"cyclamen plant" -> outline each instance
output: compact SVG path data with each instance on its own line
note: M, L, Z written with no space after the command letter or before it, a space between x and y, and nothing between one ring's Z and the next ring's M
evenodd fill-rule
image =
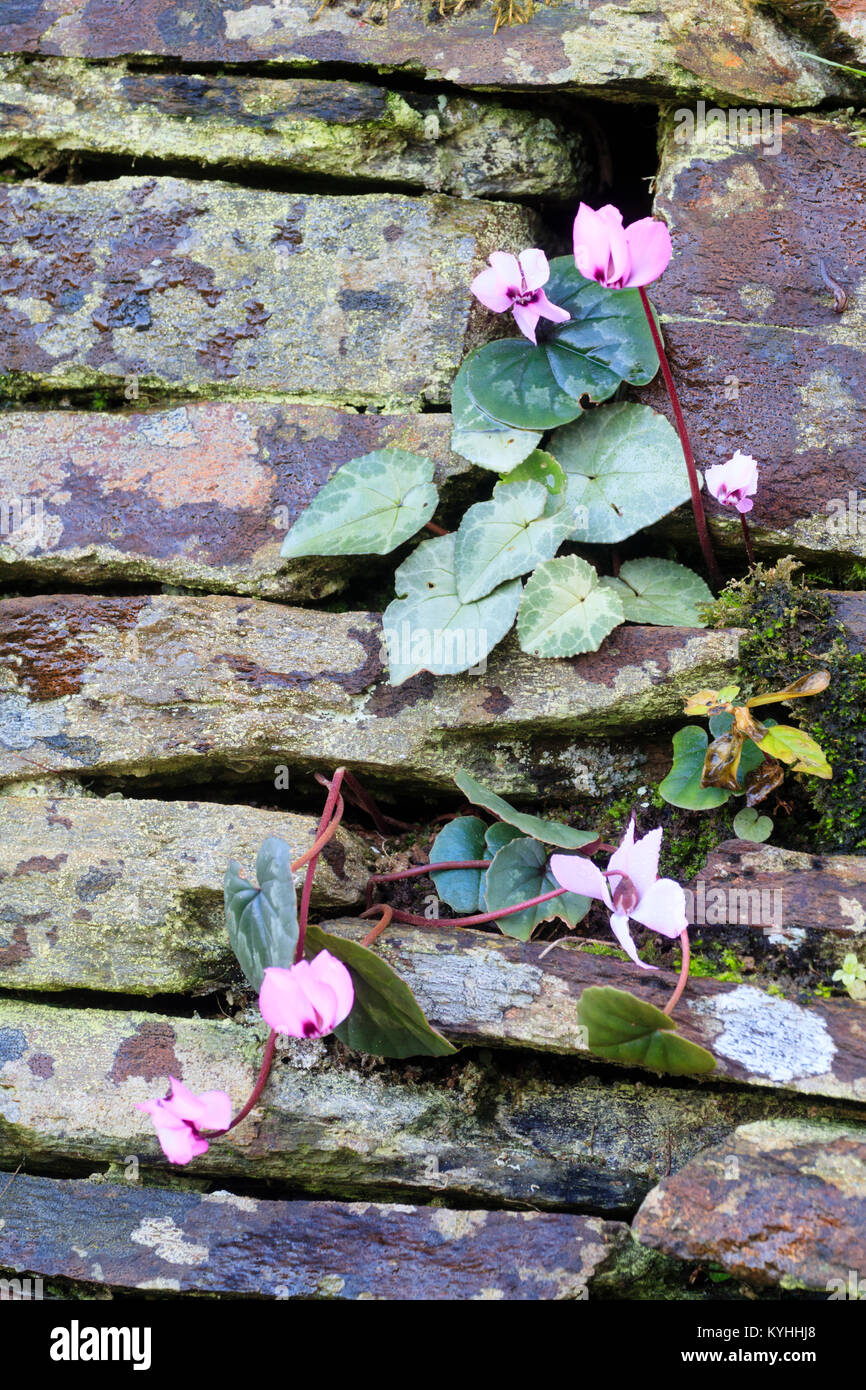
M355 778L340 767L330 780L318 777L329 793L313 847L293 862L288 844L274 836L265 841L256 859L257 885L242 876L236 863L230 863L224 879L228 938L249 985L257 992L260 1013L269 1030L258 1077L248 1099L232 1120L232 1100L223 1089L196 1093L172 1076L167 1096L140 1102L137 1108L151 1117L165 1157L180 1166L206 1154L210 1145L241 1124L264 1095L279 1035L306 1040L334 1035L355 1051L391 1058L450 1055L457 1049L429 1024L408 986L370 947L394 921L435 929L494 924L505 934L525 943L542 923L556 919L573 929L586 915L594 898L606 903L615 939L641 970L657 969L639 958L629 930L629 919L681 944L679 980L664 1011L615 987L588 986L577 1001L576 1023L584 1028L587 1048L599 1056L677 1074L702 1074L716 1065L710 1053L679 1036L669 1018L687 983L690 958L683 889L672 880L656 877L662 834L660 828L636 840L633 818L620 846L606 845L593 833L519 811L462 770L455 778L466 799L493 819L458 814L435 836L427 864L368 878L366 918L379 918L360 942L328 933L307 922L313 878L319 855L341 824L346 794L371 815L380 831L389 825ZM440 899L458 913L450 918L421 916L373 899L381 886L422 875L431 876ZM604 871L591 862L598 852L611 855ZM306 866L299 902L293 873Z
M702 626L701 609L713 596L703 577L670 560L648 556L620 564L615 546L690 500L708 577L715 587L721 582L702 503L701 482L656 317L645 289L665 271L673 250L666 224L650 216L625 227L619 209L581 204L574 222L573 255L549 260L540 248L492 252L470 289L492 313L512 315L520 335L490 342L466 356L452 391L453 450L469 461L499 475L490 500L470 505L455 533L445 533L432 519L438 503L433 461L400 449L382 449L344 464L299 517L281 548L284 557L390 553L425 528L432 532L395 571L396 597L383 616L392 685L421 672L452 675L475 667L516 623L521 648L540 657L568 657L596 649L621 622ZM646 386L661 368L677 426L645 405L613 399L623 385ZM612 575L602 575L578 553L557 554L565 543L611 546ZM746 485L730 487L724 496L713 480L712 493L725 504ZM708 470L713 479L745 457L738 453L730 463ZM752 542L742 521L750 560Z

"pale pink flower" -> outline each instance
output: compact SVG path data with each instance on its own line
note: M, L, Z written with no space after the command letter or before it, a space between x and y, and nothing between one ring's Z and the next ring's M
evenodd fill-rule
M171 1162L182 1165L207 1152L209 1146L201 1131L226 1131L231 1121L232 1104L228 1094L221 1091L212 1091L197 1095L171 1076L169 1094L164 1098L138 1103L136 1108L151 1115L163 1152Z
M619 290L644 286L657 279L666 269L672 254L671 238L667 226L661 221L651 217L638 220L623 228L622 213L611 204L596 210L581 202L574 224L573 235L575 265L584 277L596 281L607 288Z
M516 256L503 252L494 252L488 257L489 267L476 276L471 285L472 293L489 309L498 313L512 310L520 331L532 342L536 343L536 330L540 316L558 323L570 320L569 312L551 303L541 288L549 278L550 270L546 255L539 249L528 249Z
M354 990L350 973L344 964L327 951L320 951L312 962L301 961L289 968L269 967L265 969L259 999L259 1006L263 1017L272 1029L280 1033L299 1038L320 1038L330 1033L350 1014L354 1001Z
M756 493L758 484L758 462L752 457L737 451L727 463L714 465L707 469L705 473L706 486L713 497L722 504L736 508L741 513L746 513L754 507L752 499Z
M602 872L589 858L581 856L552 855L550 869L559 884L570 892L602 901L611 913L610 926L621 947L637 965L644 969L656 969L639 960L629 929L629 918L667 937L676 938L687 930L685 895L680 885L669 879L658 879L657 873L662 834L661 827L634 841L635 822L633 817L622 843L610 858L606 872Z

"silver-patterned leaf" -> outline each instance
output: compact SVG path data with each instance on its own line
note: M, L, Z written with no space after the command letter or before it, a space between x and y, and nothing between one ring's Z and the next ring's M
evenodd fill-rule
M605 637L624 620L623 606L618 596L600 585L595 569L577 556L565 556L540 564L527 582L518 618L518 633L522 650L544 657L567 657L597 649Z
M712 602L712 594L705 582L693 571L672 561L655 558L629 560L622 564L618 578L605 577L600 582L602 586L617 594L621 600L626 622L672 626L701 627L706 625L699 615L699 606Z
M679 438L667 418L644 405L618 402L589 412L553 433L548 449L568 474L568 502L577 522L571 539L581 542L615 544L655 522L690 499L690 491L687 470Z
M412 537L432 516L438 501L437 491L432 482L434 466L430 460L401 449L383 449L346 462L324 486L294 524L283 543L281 554L286 558L314 555L369 554L386 554Z
M519 429L505 425L493 419L478 408L469 397L465 383L467 365L475 353L470 353L464 361L453 384L451 403L453 426L451 445L453 451L474 464L502 474L507 473L531 454L541 441L541 433Z
M523 588L518 578L503 584L479 601L465 603L458 597L455 572L455 538L453 533L421 543L394 574L398 597L385 610L383 625L389 656L389 678L394 686L425 669L437 674L455 674L476 667L508 631L514 621Z
M523 481L508 478L496 486L491 500L473 505L465 514L456 535L455 558L458 594L465 603L482 597L503 582L528 572L541 562L551 558L573 529L573 517L567 506L563 490L551 491L545 482L532 480L533 466ZM523 474L534 460L543 460L546 456L537 450L518 470ZM550 475L556 485L557 479L552 470ZM552 461L557 474L559 467Z

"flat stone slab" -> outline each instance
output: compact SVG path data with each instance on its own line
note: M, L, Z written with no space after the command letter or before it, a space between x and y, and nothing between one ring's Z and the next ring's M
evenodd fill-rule
M499 789L536 796L556 783L573 789L603 786L613 760L608 746L590 740L647 730L681 715L683 697L698 688L723 684L737 658L735 631L621 626L596 653L561 661L540 661L518 651L514 636L489 658L484 674L436 679L425 673L395 688L385 683L381 652L381 619L372 613L331 614L226 596L108 598L68 595L0 601L0 783L61 771L113 777L231 776L239 770L273 779L277 767L332 769L341 763L388 782L454 791L453 773L460 764Z
M193 395L260 393L298 399L396 408L447 401L450 381L468 349L496 332L496 320L473 300L468 285L491 251L535 245L535 215L515 205L385 194L344 197L276 193L216 183L152 177L74 185L0 184L0 330L4 338L5 393L82 388L145 389Z
M820 856L735 840L725 842L709 854L705 867L690 886L693 895L693 920L698 927L737 924L796 939L807 930L860 939L866 931L866 857L852 855Z
M256 854L268 835L285 838L298 858L314 843L318 822L312 817L219 804L90 798L0 797L0 842L3 846L3 868L0 872L0 988L43 989L78 987L146 994L195 990L232 975L236 968L224 926L223 877L230 859L238 860L245 875L252 876ZM349 907L362 901L370 867L367 846L342 826L320 859L314 881L314 908Z
M5 1218L0 1233L0 1266L129 1290L292 1299L384 1300L570 1300L588 1297L597 1276L609 1269L632 1242L625 1224L566 1214L398 1206L370 1203L269 1201L218 1191L207 1194L19 1175L0 1205Z
M299 1193L338 1197L444 1199L578 1208L619 1215L635 1209L655 1183L706 1147L722 1141L737 1124L797 1110L804 1103L760 1090L672 1088L648 1074L641 1083L593 1073L576 1061L545 1059L543 1067L526 1059L478 1054L382 1066L330 1054L326 1043L292 1043L281 1049L262 1099L249 1117L188 1170L193 1177L280 1180ZM116 1011L43 1006L0 998L0 1165L13 1170L26 1153L28 1165L119 1164L119 1174L170 1171L148 1119L135 1109L136 1102L166 1093L171 1074L195 1090L226 1089L239 1109L258 1072L266 1029L229 1022Z
M0 576L48 583L64 579L75 584L161 582L187 587L307 601L322 598L345 587L369 562L368 557L281 559L280 548L287 530L341 464L379 448L397 447L432 458L443 498L447 498L453 482L472 472L470 465L450 451L451 415L443 413L384 415L318 406L251 401L190 403L168 410L99 413L87 411L23 411L4 415L0 446L0 514L4 523L0 541Z
M442 20L435 7L409 0L377 24L343 3L329 4L315 19L316 7L297 0L215 7L206 0L140 0L129 14L90 0L29 0L0 25L0 50L97 58L150 54L216 63L349 64L404 71L467 87L565 88L605 96L675 97L708 95L791 106L813 106L841 86L833 71L808 61L778 20L738 0L718 0L711 12L697 0L648 7L585 0L578 6L538 6L529 23L494 31L494 12L482 6Z
M675 376L700 466L721 462L739 449L755 455L762 467L759 494L749 522L758 546L776 553L866 555L866 462L862 448L866 419L866 225L850 212L863 206L866 124L844 115L819 118L779 115L765 146L732 142L733 126L713 127L704 140L681 141L687 127L674 118L665 122L656 210L671 227L675 254L664 276L652 288L652 298L661 311ZM710 502L711 523L721 539L741 548L739 523ZM821 266L829 277L848 291L848 307L837 314ZM657 383L646 396L659 410L668 408Z
M722 1144L703 1152L648 1194L633 1224L634 1235L641 1243L683 1259L709 1261L753 1283L822 1292L835 1299L862 1298L863 1271L866 1266L866 1127L779 1120L751 1124L739 1129Z
M551 117L462 96L420 96L355 82L131 71L125 63L99 68L74 59L40 62L0 58L0 158L19 158L37 170L65 153L192 162L206 169L287 172L357 181L358 185L390 183L466 197L576 197L590 172L580 138Z

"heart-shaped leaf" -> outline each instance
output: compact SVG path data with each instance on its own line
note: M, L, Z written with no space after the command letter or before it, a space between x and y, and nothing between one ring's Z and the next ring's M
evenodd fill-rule
M825 779L832 779L832 769L825 756L823 751L814 739L804 731L795 727L779 724L770 728L766 736L758 743L758 747L769 756L792 766L794 771L807 773Z
M541 561L552 558L573 527L573 519L565 504L563 492L554 493L543 483L535 481L514 481L510 478L495 487L492 500L475 504L467 510L456 534L455 563L458 593L464 604L480 599L503 583L529 571Z
M522 650L544 657L568 657L583 652L597 650L604 638L625 619L619 596L600 585L596 571L585 561L574 555L550 560L538 566L526 584L518 617L518 633Z
M568 502L578 522L571 538L577 541L615 544L657 521L690 499L688 475L680 441L673 427L664 416L641 404L618 402L590 412L554 434L548 449L568 474Z
M505 845L520 837L521 833L518 828L503 821L497 821L488 827L485 836L487 855L492 858ZM526 817L531 821L537 819L532 817ZM547 821L541 823L547 826ZM514 815L520 815L516 811Z
M520 838L512 841L499 850L486 873L484 888L486 911L495 912L556 890L561 887L548 868L549 850L536 838ZM528 941L536 927L543 921L560 918L573 928L587 913L591 899L571 893L565 893L556 898L498 919L496 924L504 934L524 941Z
M451 408L454 427L451 440L452 450L474 464L503 474L507 473L535 450L541 440L541 433L521 430L502 424L480 411L471 400L466 390L465 379L468 365L477 349L463 361L452 388Z
M431 865L441 862L482 860L487 857L486 824L477 816L456 817L442 828L434 840L429 857ZM448 870L437 873L430 871L439 897L459 914L474 914L482 911L482 883L485 870Z
M268 837L261 846L256 861L257 886L241 876L238 863L231 860L224 876L224 897L227 930L232 947L247 980L256 990L260 989L265 968L272 966L289 968L294 962L298 939L297 900L291 865L292 854L289 845L278 837Z
M491 418L525 429L547 429L577 418L583 400L598 402L609 398L624 379L637 385L648 383L658 370L658 358L638 291L609 291L578 273L571 256L554 259L545 291L551 301L570 311L571 321L556 325L543 321L539 325L537 346L524 338L491 343L478 350L467 367L465 386L472 403Z
M325 932L319 927L310 925L307 930L306 940L310 959L324 949L343 962L350 971L355 995L353 1007L347 1019L334 1030L338 1038L354 1051L389 1058L451 1055L457 1050L448 1040L431 1028L409 987L380 956L357 943Z
M711 809L725 804L732 793L719 787L703 787L701 783L709 740L706 730L696 725L688 725L678 731L673 738L674 759L671 771L659 786L659 793L669 804L693 811Z
M412 537L432 516L438 501L438 494L432 482L434 467L430 460L400 449L384 449L346 462L324 486L294 524L283 544L281 554L287 558L313 555L386 554Z
M740 839L757 843L761 843L767 840L773 831L773 821L769 816L761 815L752 807L746 806L738 812L733 821L733 830L736 837Z
M486 788L463 769L458 769L455 778L457 785L471 803L480 806L526 836L537 839L546 844L568 849L577 849L597 839L595 833L583 831L516 810L502 797ZM488 832L488 847L493 848L495 832L501 834L495 825Z
M396 686L424 669L437 674L453 674L476 667L509 630L516 614L523 588L518 578L505 583L478 601L464 603L458 596L455 569L455 536L451 534L422 542L395 572L395 587L399 597L390 604L383 615L383 626L389 654L389 679Z
M706 625L698 613L699 606L712 602L711 591L700 576L683 566L665 559L647 558L623 562L617 578L603 578L600 583L617 594L621 601L626 622L675 626L702 627Z
M657 1072L673 1075L700 1075L712 1071L716 1065L714 1057L705 1049L681 1037L671 1019L659 1009L627 992L611 987L590 986L582 992L577 1005L578 1022L587 1030L587 1046L592 1053L610 1061L647 1067Z

